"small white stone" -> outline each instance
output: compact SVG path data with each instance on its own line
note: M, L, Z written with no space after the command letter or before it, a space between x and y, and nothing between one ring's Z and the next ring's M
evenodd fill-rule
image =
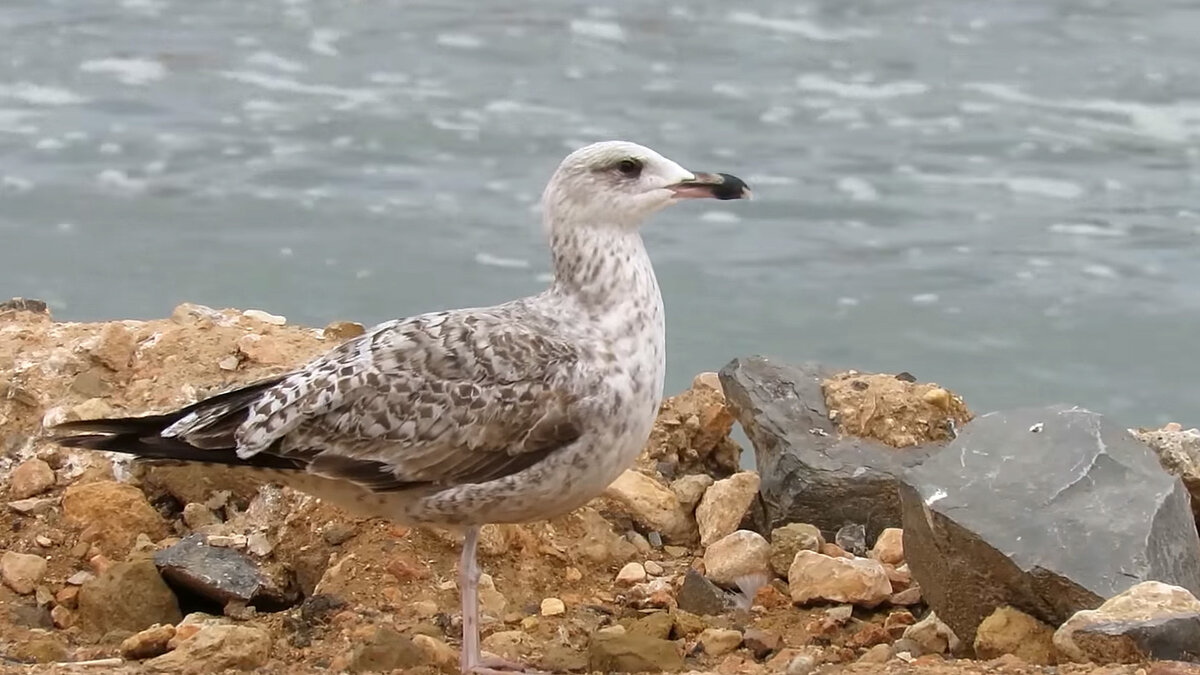
M561 599L553 597L549 597L542 600L540 608L542 616L557 616L562 615L566 612L565 604Z
M661 564L655 561L648 561L644 564L644 568L648 575L661 576L665 571Z
M257 320L271 325L282 326L286 324L286 319L284 316L274 315L264 311L255 309L249 309L242 312L243 316Z
M632 585L644 581L647 577L647 572L645 568L641 563L635 562L630 562L623 567L618 573L616 579L617 583L623 585Z
M221 370L230 371L236 371L240 363L240 359L235 355L230 355L218 361L218 366Z

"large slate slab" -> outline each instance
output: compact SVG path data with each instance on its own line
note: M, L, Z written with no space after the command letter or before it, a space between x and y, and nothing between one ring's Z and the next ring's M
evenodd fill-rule
M761 479L759 500L756 506L756 526L762 533L794 521L817 525L830 542L845 524L864 524L868 541L874 541L884 528L900 526L899 477L907 467L917 464L936 450L937 446L924 446L896 449L875 441L853 437L839 438L834 424L830 421L821 382L836 372L817 364L792 365L759 356L734 359L719 372L720 380L732 410L755 448L756 465Z
M299 592L289 580L280 581L267 574L248 556L236 550L208 545L202 534L193 534L154 554L154 562L163 578L173 586L184 589L222 605L231 602L241 602L265 609L279 609L291 606L300 600Z
M1182 481L1164 471L1153 453L1119 426L1096 413L1074 407L1054 406L993 413L975 418L944 451L910 470L902 491L905 558L925 600L962 640L972 642L979 623L997 607L1008 604L1055 626L1078 610L1096 608L1106 599L1144 580L1157 580L1200 592L1200 542Z

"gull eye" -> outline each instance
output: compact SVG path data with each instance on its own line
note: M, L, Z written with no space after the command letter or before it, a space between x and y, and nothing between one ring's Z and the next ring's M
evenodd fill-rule
M617 164L616 167L619 172L626 177L635 178L639 176L642 170L643 166L641 162L635 159L624 159Z

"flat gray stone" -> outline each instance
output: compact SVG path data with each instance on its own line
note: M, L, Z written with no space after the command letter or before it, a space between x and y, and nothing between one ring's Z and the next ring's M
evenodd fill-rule
M1074 633L1073 640L1086 649L1094 644L1102 645L1115 639L1123 638L1133 644L1141 660L1170 660L1200 663L1200 614L1191 613L1161 617L1137 621L1119 621L1093 624L1082 627Z
M1153 452L1122 428L1096 413L1064 405L992 413L975 418L945 450L910 470L902 490L905 558L927 604L967 643L973 642L978 624L999 606L1008 604L1052 625L1059 625L1079 610L1097 608L1104 600L1148 579L1200 591L1200 542L1190 508L1188 494L1181 481L1163 470Z
M265 609L279 609L291 606L300 600L300 595L294 584L278 582L263 571L251 558L236 550L208 545L203 535L193 534L154 555L154 562L163 578L173 586L179 587L223 605L230 602L241 602Z
M719 615L734 610L735 606L730 595L718 587L694 569L689 568L685 574L684 580L677 594L676 600L679 609L698 615Z
M792 522L811 523L820 528L828 541L833 541L837 532L846 525L863 524L867 541L874 541L884 528L900 526L899 478L907 467L917 464L937 450L938 445L895 449L874 441L851 437L839 438L834 424L830 421L821 382L836 372L816 364L792 365L759 356L734 359L718 373L729 404L755 449L756 467L761 478L759 501L754 507L755 525L762 533Z

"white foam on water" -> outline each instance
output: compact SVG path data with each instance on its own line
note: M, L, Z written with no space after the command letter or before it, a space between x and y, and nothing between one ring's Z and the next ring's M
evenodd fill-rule
M35 185L33 181L22 177L7 174L0 178L0 189L6 191L22 193L32 190Z
M399 85L411 83L412 77L406 73L398 72L373 72L367 77L368 81L378 84Z
M570 29L573 34L598 40L616 42L626 42L626 35L624 30L617 22L592 20L571 20Z
M246 62L252 65L272 68L279 71L292 74L304 72L308 69L304 64L298 61L290 59L268 51L257 51L246 58Z
M339 87L330 85L312 84L303 83L293 79L255 71L222 71L222 77L272 91L280 91L308 95L340 98L344 100L345 107L351 108L381 100L381 95L378 91L367 89Z
M820 73L808 73L798 77L796 83L800 90L831 94L843 98L863 100L879 100L927 93L931 88L924 83L913 81L899 81L874 84L865 82L840 82Z
M438 45L455 49L463 49L472 50L481 48L486 44L482 39L474 35L466 33L443 33L436 36L435 41Z
M1130 234L1126 229L1115 226L1081 222L1073 223L1063 222L1050 225L1048 231L1055 234L1101 238L1114 238L1125 237Z
M522 259L500 257L486 252L480 252L475 254L474 259L476 263L486 266L513 269L526 269L530 267L529 261Z
M788 176L780 176L768 174L751 174L746 179L751 186L758 185L771 185L776 186L793 185L798 182L795 178Z
M163 79L167 73L166 67L160 61L138 58L107 58L83 61L78 68L83 72L87 73L108 75L113 77L123 84L134 86L143 86Z
M751 12L737 11L730 14L728 18L732 23L750 27L763 28L782 33L800 36L814 41L825 42L836 42L877 37L879 30L860 28L833 28L825 27L810 21L799 19L782 19L765 17Z
M1105 279L1117 279L1121 277L1116 269L1110 266L1096 263L1086 265L1082 268L1082 272L1088 276Z
M837 189L856 201L870 202L877 201L880 195L874 185L865 179L854 176L846 176L839 179L836 185Z
M735 213L727 211L709 210L701 213L699 218L702 222L715 223L736 223L741 222L742 218Z
M1038 177L1015 177L1002 180L1010 191L1020 194L1026 194L1063 199L1076 199L1084 195L1086 191L1082 186L1070 181Z
M913 304L922 305L930 305L935 304L940 301L939 295L935 293L923 293L914 295L910 299Z
M65 89L57 87L35 84L27 82L18 82L11 84L0 84L0 98L9 98L33 105L54 106L76 105L88 101L85 97Z
M25 120L36 116L33 112L24 110L18 110L0 109L0 133L5 133L21 135L30 135L38 133L38 126L24 123Z
M116 169L106 169L99 172L96 176L97 183L103 188L120 194L131 195L143 193L147 187L147 181L129 176L126 172Z
M124 150L120 144L111 141L102 143L98 148L98 153L106 155L115 155L122 154Z
M344 34L340 31L334 29L324 28L319 28L312 31L308 44L308 48L315 53L327 56L338 56L340 53L335 44Z
M38 150L47 151L55 151L60 150L66 147L66 143L60 139L49 137L40 139L35 143L34 148Z

